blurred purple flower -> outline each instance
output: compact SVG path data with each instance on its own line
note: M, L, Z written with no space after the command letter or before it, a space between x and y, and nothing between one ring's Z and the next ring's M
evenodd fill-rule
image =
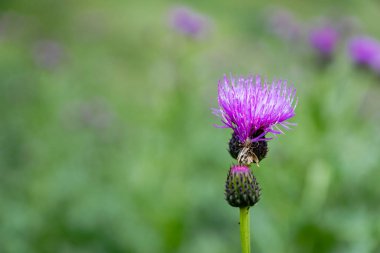
M294 17L292 13L284 9L278 8L273 9L271 8L268 15L267 14L268 20L268 27L271 32L281 38L287 40L294 40L298 39L301 35L303 30L301 25Z
M221 128L231 128L242 143L247 141L254 142L272 139L264 137L267 133L278 134L284 133L277 127L280 125L286 129L289 129L288 125L293 125L286 121L295 115L295 108L298 100L294 101L296 94L296 90L293 86L288 86L286 81L274 81L270 84L261 80L260 76L239 77L237 78L224 76L224 80L219 80L218 85L218 100L219 108L213 110L216 115L220 117L223 124Z
M342 36L348 36L353 34L356 32L360 31L361 25L362 27L360 20L354 16L343 16L339 18L338 19L335 23L337 29Z
M64 119L70 128L85 128L103 131L110 128L114 125L115 121L115 116L113 111L110 107L108 103L104 100L100 98L94 98L89 100L79 101L73 101L69 103L67 108L64 112Z
M8 12L0 12L0 39L6 38L7 37L11 35L17 35L24 30L28 29L28 25L33 23L33 21L26 17L16 12L10 11Z
M173 29L179 33L186 35L193 38L199 38L205 35L209 27L209 20L204 16L187 7L184 6L180 7L176 7L170 10L170 25Z
M349 55L354 63L361 65L369 65L373 59L380 51L380 43L376 40L370 37L362 36L357 36L359 37L354 37L349 40L348 45L348 51Z
M334 27L329 25L324 25L326 26L317 27L311 30L310 34L309 35L309 42L316 52L325 57L329 57L334 53L335 49L340 37L338 32Z
M38 42L37 42L34 48L34 59L37 65L44 68L49 69L53 69L55 68L61 63L64 56L64 51L61 45L61 44L56 41L50 40L42 40Z

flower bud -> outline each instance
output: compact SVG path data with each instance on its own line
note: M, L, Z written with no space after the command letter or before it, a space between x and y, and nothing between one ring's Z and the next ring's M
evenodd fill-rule
M260 188L256 179L251 172L251 170L246 166L237 165L233 165L230 169L227 178L225 192L225 197L227 201L231 206L236 207L249 207L255 205L259 201L260 195Z

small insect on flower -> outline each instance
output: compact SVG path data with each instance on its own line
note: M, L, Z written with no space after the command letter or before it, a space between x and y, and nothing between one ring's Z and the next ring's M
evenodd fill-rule
M276 135L284 132L278 127L281 126L285 129L289 129L289 125L295 125L286 121L294 116L297 102L296 94L296 90L293 86L288 86L286 81L274 81L270 84L265 80L263 81L260 76L234 77L229 78L225 75L223 80L219 80L218 87L218 100L219 108L213 110L214 113L221 118L222 125L216 127L225 128L230 128L233 130L232 137L229 142L229 151L232 157L238 160L238 163L243 165L258 164L266 155L268 150L267 141L273 139L265 137L269 133Z

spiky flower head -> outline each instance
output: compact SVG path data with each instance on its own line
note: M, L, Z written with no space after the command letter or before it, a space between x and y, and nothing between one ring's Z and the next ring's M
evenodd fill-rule
M289 125L294 125L286 121L295 115L296 99L296 90L285 81L280 80L269 83L265 80L262 80L260 76L234 77L229 78L225 75L223 80L219 80L218 89L218 99L219 109L214 109L214 113L220 117L222 122L221 128L231 128L233 132L229 147L230 154L240 162L238 163L248 165L254 162L257 164L266 155L267 149L266 141L272 139L265 136L269 133L276 135L284 132L278 127L281 126L285 129L289 129Z
M255 205L259 201L260 195L260 188L256 179L251 172L249 168L245 166L233 165L230 169L227 178L225 189L225 196L226 200L231 206L236 207L249 207Z

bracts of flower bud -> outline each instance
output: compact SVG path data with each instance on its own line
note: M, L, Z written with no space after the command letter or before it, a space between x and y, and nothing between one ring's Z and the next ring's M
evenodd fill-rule
M261 190L257 181L251 171L247 166L233 165L230 169L227 178L225 188L225 196L226 200L231 206L236 207L250 207L254 205L259 201L260 197L260 192Z

